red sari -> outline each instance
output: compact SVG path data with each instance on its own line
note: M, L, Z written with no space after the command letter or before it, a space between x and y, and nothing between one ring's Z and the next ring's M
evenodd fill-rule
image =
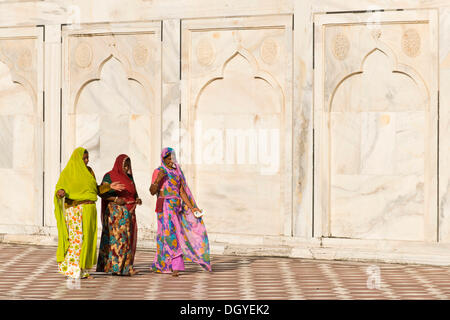
M105 174L103 181L109 183L118 182L124 185L125 189L121 191L110 191L102 197L102 222L103 226L97 266L97 271L106 272L112 271L113 273L128 274L132 267L134 260L136 250L137 236L137 226L135 212L137 195L130 164L130 174L125 173L123 168L125 161L130 158L126 154L121 154L116 159L113 169ZM121 206L105 200L110 197L117 197L125 199L125 205ZM121 255L117 252L123 252Z

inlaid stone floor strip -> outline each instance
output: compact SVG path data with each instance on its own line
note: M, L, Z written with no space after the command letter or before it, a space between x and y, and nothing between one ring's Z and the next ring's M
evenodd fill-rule
M289 298L290 299L297 300L301 300L305 299L304 294L303 296L301 288L298 284L297 277L294 273L290 267L289 261L285 260L281 260L280 263L281 277L282 275L284 285L287 287L287 291Z
M54 262L54 258L52 257L46 261L38 264L34 267L35 270L30 273L29 273L20 281L15 283L14 288L8 293L12 296L20 296L20 292L32 283L35 279L39 279L39 277L40 277L41 282L44 278L39 276L44 275L45 275L47 268L53 264Z
M256 299L256 298L252 284L252 270L249 266L250 262L250 259L246 258L242 258L240 264L238 264L239 268L237 271L237 274L240 278L239 284L241 296L241 299L248 300Z
M94 279L81 280L78 287L69 287L64 276L58 273L55 258L56 247L47 246L32 246L0 243L0 299L12 300L23 299L65 299L76 300L81 299L114 300L123 299L174 300L178 299L201 300L259 300L344 299L359 299L363 300L388 299L450 299L450 266L405 265L381 263L374 264L359 262L331 261L266 257L212 256L213 272L207 272L193 263L186 263L186 269L177 279L167 274L155 274L150 269L156 252L150 250L138 250L136 254L135 267L140 273L133 277L116 277L103 273L95 272L95 267L90 272ZM374 270L379 272L379 287L369 288L369 275Z
M427 292L431 295L433 295L435 299L439 299L444 300L448 299L448 296L438 288L434 286L432 282L428 280L426 276L423 274L421 274L416 270L409 268L408 267L405 271L418 281L425 287Z
M343 284L340 280L338 275L337 274L329 264L324 263L319 265L319 267L327 278L332 283L334 287L333 291L336 293L338 298L341 299L351 299L351 297L348 290L345 288Z

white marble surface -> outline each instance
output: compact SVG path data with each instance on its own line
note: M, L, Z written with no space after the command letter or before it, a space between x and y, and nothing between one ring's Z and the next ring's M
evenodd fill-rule
M152 134L152 120L151 109L147 108L142 86L133 81L128 80L119 61L114 59L107 62L103 67L100 80L88 84L83 90L79 98L76 110L75 119L76 144L85 147L90 153L90 164L96 175L99 184L104 174L112 169L116 156L123 153L130 156L138 193L143 198L143 205L137 209L137 218L140 225L153 228L157 225L154 216L149 215L154 206L154 199L148 198L148 189L150 185L152 163L151 158L153 153L159 151L151 149ZM100 200L97 205L100 213Z
M257 234L274 235L291 234L291 209L286 210L285 196L290 198L291 152L285 149L286 133L292 125L283 121L290 118L291 102L284 98L290 96L289 89L290 42L291 30L287 26L291 21L287 17L277 16L264 21L260 19L232 19L200 20L183 22L182 52L183 78L187 80L186 94L182 100L186 111L181 120L194 135L191 139L191 158L186 159L192 163L187 172L193 176L194 190L199 206L207 212L204 219L210 232L225 232L237 234ZM234 28L239 22L243 28Z
M161 43L160 38L161 24L156 22L146 23L107 25L83 25L73 28L63 28L63 62L64 68L62 130L63 142L62 167L65 164L73 149L78 146L83 146L90 151L90 165L94 170L99 184L104 174L112 169L116 157L123 153L130 156L138 194L143 199L143 205L136 209L138 225L142 230L156 228L156 219L154 213L155 199L149 196L148 189L151 183L152 169L158 166L161 141ZM100 213L100 200L96 205Z
M316 199L321 190L326 190L318 163L322 148L322 138L318 113L323 104L312 94L323 89L330 98L341 76L361 71L343 82L335 96L334 111L331 121L332 143L329 156L336 160L331 170L342 189L335 192L339 210L349 210L356 219L347 223L344 215L332 215L338 223L335 230L356 237L408 239L424 239L431 242L437 240L436 229L441 242L450 242L450 172L447 165L450 155L450 114L445 107L449 104L450 62L449 43L450 6L446 0L431 0L424 3L406 0L395 0L388 3L372 0L338 2L334 0L309 1L275 0L258 0L193 1L179 0L127 1L124 11L124 1L58 1L20 2L0 3L1 34L24 35L25 28L13 28L17 26L45 24L45 96L45 225L54 225L51 195L59 173L60 88L63 87L63 108L71 104L84 81L101 78L98 72L73 71L73 89L67 85L70 66L65 60L68 55L65 28L61 45L61 23L74 23L73 30L95 29L99 26L76 25L75 23L112 22L107 31L121 31L134 25L122 21L152 21L163 29L163 42L156 41L162 48L156 55L163 58L152 65L163 67L160 75L151 68L139 69L141 73L158 75L151 79L141 79L140 83L152 83L151 90L141 89L139 84L125 79L138 69L129 50L136 42L127 36L114 37L119 50L110 51L111 37L91 43L95 53L102 53L91 62L95 68L112 53L123 53L131 64L121 68L106 64L115 73L125 75L117 78L129 86L111 84L112 92L99 96L94 89L87 99L93 109L101 105L105 110L118 101L124 106L142 106L140 93L152 95L160 109L153 113L137 112L127 122L127 134L130 138L132 159L137 158L133 167L144 168L146 150L152 150L150 167L158 165L160 146L172 146L179 150L179 141L186 142L187 130L187 88L192 84L178 63L181 59L185 35L181 34L180 19L212 20L219 17L264 15L261 21L273 21L271 15L293 14L294 29L291 36L293 60L285 66L264 63L258 45L261 41L248 30L240 33L258 62L257 67L275 74L283 89L287 84L291 89L284 91L286 101L292 101L292 109L284 114L285 151L293 151L280 165L292 166L292 173L279 186L290 186L281 198L274 197L282 205L283 223L274 228L304 238L326 236L328 229L321 230L329 216L320 214L319 208L328 208L329 202ZM419 22L413 25L383 26L380 39L384 42L383 52L373 52L362 65L361 54L351 46L345 59L335 68L328 64L327 86L323 87L314 82L322 72L320 59L315 59L314 68L312 52L321 52L320 44L313 45L313 23L318 12L382 9L395 21L397 15L408 15L406 20ZM363 33L364 25L350 26L328 28L330 40L342 30L350 40L357 40L367 54L376 43L376 33ZM7 116L19 105L26 105L30 95L21 94L25 100L21 104L20 91L10 89L12 82L5 82L0 63L0 87L9 93L1 96L0 117ZM73 128L63 109L63 166L75 143L77 118L88 114L74 116ZM421 43L419 56L410 56L403 51L399 36L410 27L417 28ZM429 122L437 124L437 117L423 109L424 89L431 98L431 107L438 105L436 91L440 92L439 131L439 159L428 159L435 151L437 127L428 127ZM230 56L235 47L227 45L226 38L207 31L204 35L218 43L212 67ZM252 118L226 117L214 112L204 118L212 117L220 129L227 125L246 125ZM429 37L422 9L439 11L439 28L433 27ZM140 217L142 242L150 236L152 205ZM218 133L211 132L203 138L207 142L204 152L214 159L220 150L213 145ZM349 239L333 253L323 253L324 257L353 257L352 249L338 255L355 240ZM91 133L81 138L93 146L92 153L100 152L101 135ZM220 101L214 101L215 94L208 97L208 107L223 107L222 101L239 101L240 95L222 97ZM202 173L215 193L224 193L224 185L211 179L210 170ZM378 195L386 207L391 203L396 208L388 212L378 208L366 210L366 204L375 203ZM238 236L232 233L216 238L221 241L237 243L246 237L243 228ZM41 83L41 88L33 88L38 94L43 90L43 82L34 75L21 73L32 84L24 89L29 92L33 85ZM14 226L1 229L16 233L41 232L27 227L21 228L19 219ZM202 85L212 77L200 78L208 67L199 65L192 79ZM263 94L272 99L262 84L255 99L264 109L268 104ZM110 168L114 157L111 153L111 164L91 161L93 165L102 165L108 168L96 170L97 178ZM426 84L425 88L403 74L420 74ZM146 185L151 170L139 170L140 184ZM369 212L367 221L357 218L358 205ZM37 219L26 223L41 224L41 204L36 204ZM270 116L257 119L271 126L278 119ZM160 126L156 133L141 124L150 122ZM390 72L395 63L390 52L394 52L402 66ZM216 212L216 217L206 221L208 228L222 219ZM325 63L335 61L331 46L324 46L330 58ZM1 145L11 145L6 135L0 134ZM92 122L93 127L104 128L100 117ZM25 155L29 146L25 142L17 153ZM360 256L370 256L371 245L367 245ZM265 59L269 61L272 45L268 42ZM437 41L439 50L436 64L433 49ZM357 134L363 130L362 123L369 125L371 129L363 134ZM396 257L395 253L383 252L378 257ZM342 201L348 197L357 197L352 205ZM439 162L439 181L432 164ZM203 53L204 62L209 63L206 44ZM142 35L141 40L152 42L152 35ZM439 182L439 194L431 196L433 189ZM246 25L246 19L238 19L236 26ZM429 247L408 247L411 252ZM254 226L269 233L266 225ZM280 29L270 35L278 40ZM379 12L368 16L375 22ZM359 115L348 111L352 108L359 109ZM17 174L17 185L25 178ZM427 212L420 206L437 208ZM102 81L90 82L92 89ZM395 233L392 228L398 226L403 231ZM246 166L243 172L251 172L252 166ZM195 174L188 174L194 186ZM398 241L391 248L408 243ZM414 50L414 42L408 42L410 50ZM241 229L231 219L230 226ZM180 128L179 103L182 107ZM390 12L399 8L412 10ZM22 60L21 65L27 67L27 60ZM202 42L202 36L192 40ZM346 98L349 92L359 92ZM185 172L192 169L186 164ZM429 221L439 222L438 227ZM423 261L429 258L416 258Z
M162 60L162 138L162 147L171 147L180 152L180 137L182 133L180 130L180 113L181 101L180 78L180 63L181 59L180 44L180 27L181 21L178 19L169 19L163 21L163 39L162 48L164 56Z
M394 15L390 12L379 16L387 22L377 25L365 25L360 23L371 16L357 15L323 15L316 20L318 30L323 30L323 37L319 36L315 45L325 50L317 54L318 74L324 73L317 81L317 114L322 124L317 127L322 138L316 151L320 170L318 176L322 181L323 189L318 190L323 207L316 212L323 217L322 228L326 235L344 238L410 240L423 241L437 238L435 209L436 185L431 175L437 176L437 141L436 136L437 116L436 96L430 88L436 84L430 71L436 68L436 43L433 39L435 19L432 13L419 12L427 22L416 23L410 19L410 13ZM404 42L406 33L410 42Z
M42 54L42 38L39 38L40 28L30 28L0 30L0 147L2 151L0 155L0 202L4 209L4 214L0 214L0 224L9 225L39 225L42 221L43 168L42 167L43 148L42 137L42 100L37 99L42 95L37 92L42 86L43 67Z
M440 32L439 37L440 42L439 59L439 94L440 98L439 129L439 219L439 225L440 241L447 243L450 242L450 153L450 107L450 100L450 33L446 32ZM450 7L439 9L440 22L439 26L440 30L449 30L450 26Z
M2 115L0 118L0 127L2 134L0 138L0 146L1 150L3 150L2 154L0 158L0 168L13 168L13 148L14 134L13 136L14 128L14 116L10 115Z
M61 117L60 95L62 66L61 61L61 25L46 25L45 30L45 35L46 39L45 46L45 56L44 60L45 70L45 106L44 141L44 152L45 156L44 169L45 174L44 179L44 212L43 223L46 227L55 225L54 210L54 190L58 180L61 169L60 158L61 143L60 139L55 139L55 137L59 137L61 133L60 117Z

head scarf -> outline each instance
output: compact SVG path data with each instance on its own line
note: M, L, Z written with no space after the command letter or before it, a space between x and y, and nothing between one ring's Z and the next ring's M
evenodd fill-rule
M125 199L128 211L132 211L136 207L135 200L137 196L136 188L134 183L133 178L131 167L131 160L130 163L130 170L131 174L129 175L124 171L124 167L125 161L130 158L124 154L120 154L116 159L113 167L111 171L107 172L105 175L109 174L112 182L119 182L125 186L125 189L121 191L116 191L116 195L121 198ZM105 211L107 206L107 201L102 199L102 215Z
M211 272L210 255L209 242L205 226L202 218L196 218L186 204L182 204L180 212L176 215L182 230L178 230L185 241L179 241L184 255L187 259L198 264L207 270ZM194 207L197 207L195 200L189 188L182 170L177 162L174 149L170 148L163 148L161 155L161 164L160 168L164 170L167 174L169 183L177 176L179 177L183 188L188 198ZM165 165L164 158L170 154L175 168L170 168Z
M89 171L83 160L83 156L85 149L80 147L74 150L65 168L61 173L55 189L54 197L55 213L55 217L57 222L58 234L57 262L63 261L69 244L68 241L68 233L64 216L63 200L58 198L56 194L58 190L62 189L66 192L66 197L72 200L86 200L97 201L97 184L95 178Z
M176 176L180 177L182 185L188 197L188 198L192 203L194 207L197 207L195 200L187 184L187 182L183 173L176 159L176 155L174 149L167 147L162 150L161 157L161 166L166 172L168 176L169 180L175 176ZM175 168L171 168L167 167L163 159L169 155L171 155L171 158Z

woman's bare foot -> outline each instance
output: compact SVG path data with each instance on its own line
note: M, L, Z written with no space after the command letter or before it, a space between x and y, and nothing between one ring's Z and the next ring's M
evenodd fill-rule
M139 271L132 269L134 270L132 270L129 272L131 277L132 276L133 276L139 273Z
M173 271L172 276L174 277L178 277L179 276L179 272L180 271L177 270Z
M84 269L82 270L81 271L81 275L80 273L81 279L91 279L94 277L91 277L88 271Z

